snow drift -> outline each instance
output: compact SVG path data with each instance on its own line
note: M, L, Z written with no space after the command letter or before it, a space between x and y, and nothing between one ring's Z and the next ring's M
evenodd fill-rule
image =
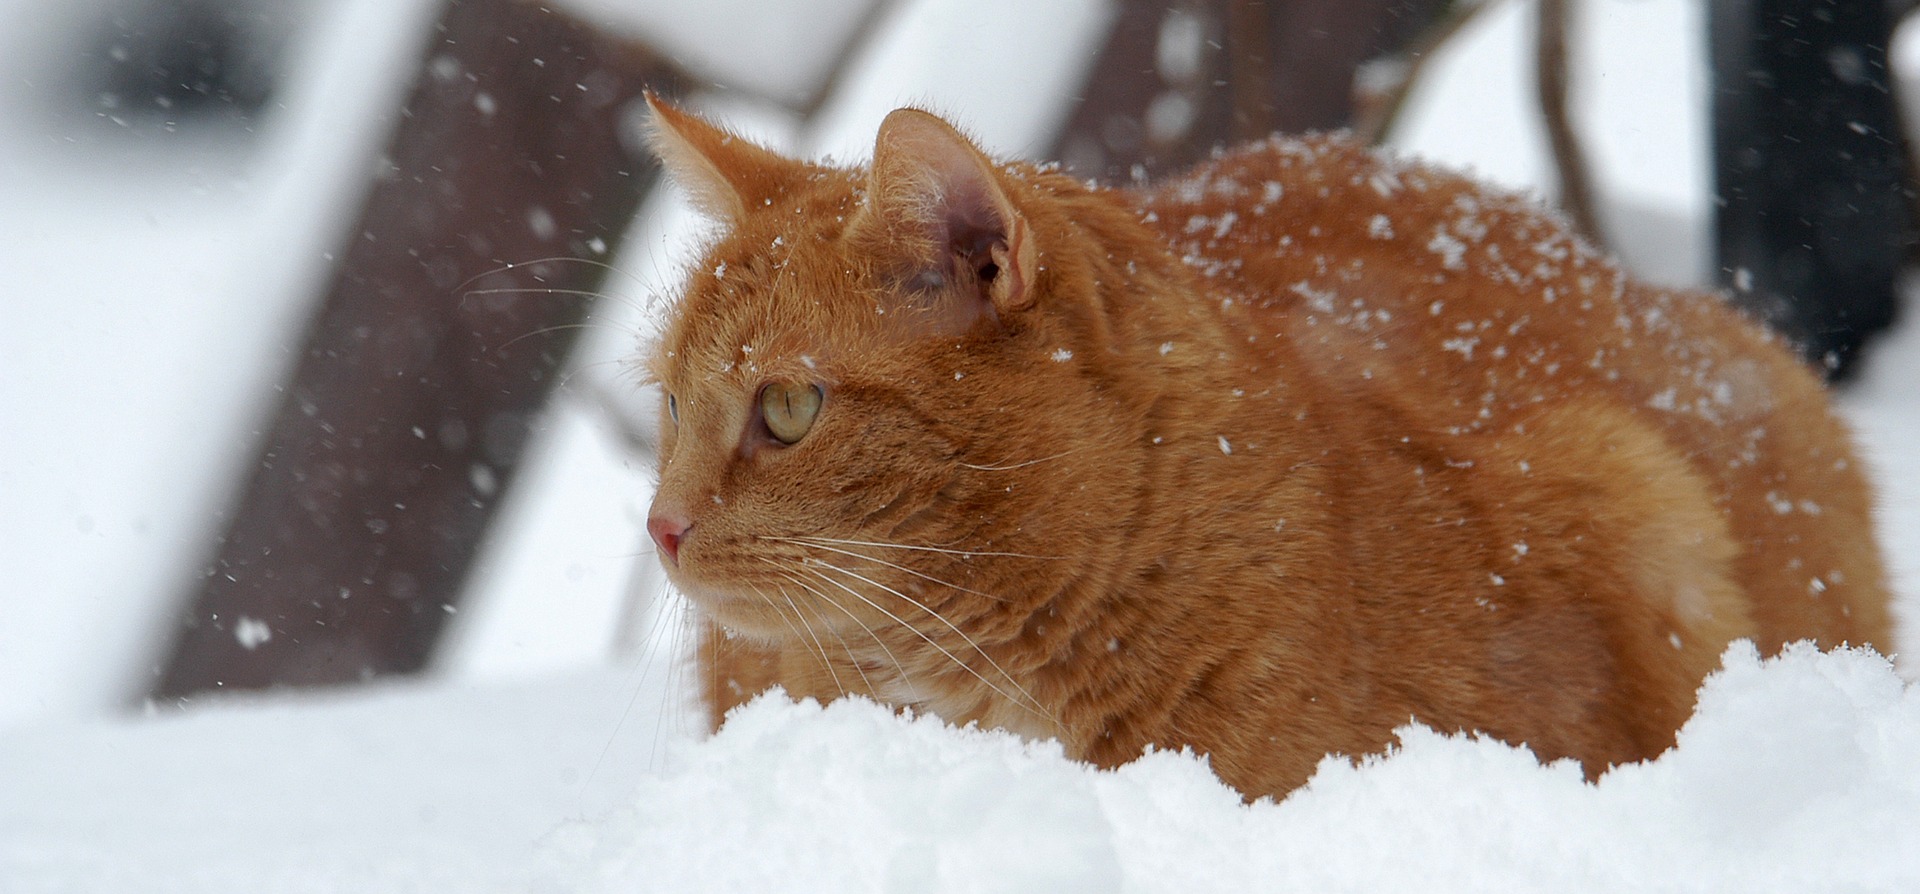
M588 891L1189 892L1267 890L1356 891L1920 891L1920 696L1877 654L1796 647L1767 662L1744 642L1731 648L1674 749L1648 763L1618 767L1591 784L1571 762L1542 766L1524 748L1408 726L1393 754L1358 761L1328 757L1309 785L1282 801L1245 804L1194 755L1158 752L1110 772L1065 759L1057 745L896 714L871 702L797 703L772 693L743 708L711 739L671 731L648 721L675 688L625 671L518 686L416 686L214 703L168 719L105 721L0 734L0 889L11 894L63 891Z
M1770 662L1740 643L1704 689L1698 714L1681 732L1677 747L1653 762L1616 768L1591 785L1571 761L1542 767L1525 749L1408 726L1395 753L1359 762L1328 757L1309 786L1282 801L1245 805L1191 754L1156 753L1109 773L1067 760L1053 743L1029 744L1003 733L953 729L932 718L905 719L869 702L794 703L775 693L744 707L711 741L684 745L679 771L643 780L630 807L597 821L572 823L550 838L548 858L555 878L593 890L1161 891L1332 890L1913 890L1920 886L1920 701L1876 654L1794 648Z

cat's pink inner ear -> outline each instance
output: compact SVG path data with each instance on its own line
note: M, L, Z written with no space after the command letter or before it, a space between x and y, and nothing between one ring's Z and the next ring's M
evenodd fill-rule
M803 164L781 156L668 103L649 91L645 97L650 110L648 141L669 177L687 192L696 209L722 223L735 224L751 209L769 203L805 174Z
M953 127L935 115L912 109L897 109L886 117L877 136L869 193L876 210L889 226L919 234L939 261L952 263L959 277L970 280L1001 314L1022 310L1031 303L1031 283L1037 255L1029 227L996 176L988 158Z

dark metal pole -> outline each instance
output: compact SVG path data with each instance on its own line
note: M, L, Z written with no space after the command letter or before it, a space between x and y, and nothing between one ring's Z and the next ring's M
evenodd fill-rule
M1892 322L1896 309L1895 280L1909 241L1908 203L1903 144L1890 91L1887 51L1892 21L1887 5L1879 0L1716 0L1711 6L1715 175L1718 189L1717 245L1722 279L1748 307L1788 335L1810 361L1823 364L1836 377L1846 376L1866 339Z
M616 244L657 172L630 135L629 111L644 85L663 86L673 72L657 58L534 4L507 0L454 0L444 10L360 218L351 231L259 451L149 695L171 700L206 690L340 683L421 668L455 604L494 509L511 482L529 430L587 308L570 290L593 291L604 273L594 264L541 259L601 257Z

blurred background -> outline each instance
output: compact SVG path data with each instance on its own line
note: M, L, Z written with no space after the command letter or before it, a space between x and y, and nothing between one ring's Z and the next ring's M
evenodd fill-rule
M656 174L640 140L639 91L655 88L787 152L859 160L885 112L910 101L946 112L999 154L1060 159L1077 173L1122 183L1177 169L1221 144L1281 130L1339 129L1542 196L1649 279L1723 288L1779 326L1846 390L1843 401L1887 478L1885 521L1905 594L1916 593L1916 474L1920 368L1912 325L1896 326L1911 249L1912 170L1901 125L1920 70L1905 3L1748 0L1160 0L883 0L525 3L509 0L0 0L0 395L0 726L185 704L207 692L329 686L418 673L456 681L519 677L617 661L645 651L663 596L643 524L650 493L653 397L636 383L632 362L704 229Z

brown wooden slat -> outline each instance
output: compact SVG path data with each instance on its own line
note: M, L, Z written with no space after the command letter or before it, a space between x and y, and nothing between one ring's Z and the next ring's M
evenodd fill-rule
M1363 61L1402 49L1443 13L1447 0L1125 0L1107 45L1097 56L1085 93L1056 144L1055 155L1077 174L1110 180L1179 171L1224 144L1261 138L1274 131L1296 132L1346 127L1354 120L1354 71ZM1178 60L1188 48L1199 63L1190 71L1160 64L1163 57ZM1188 111L1186 128L1166 127L1183 104ZM1169 38L1167 55L1160 52L1164 34L1176 39L1181 34L1197 34L1199 43Z
M337 683L421 668L459 596L478 545L515 471L533 416L545 399L588 303L577 298L497 290L594 290L604 270L585 263L533 262L550 257L601 258L616 244L657 171L634 141L628 115L643 86L666 87L673 72L662 60L534 4L503 0L457 0L446 7L423 54L420 72L359 221L354 225L254 466L151 691L154 698L171 699L206 690Z

